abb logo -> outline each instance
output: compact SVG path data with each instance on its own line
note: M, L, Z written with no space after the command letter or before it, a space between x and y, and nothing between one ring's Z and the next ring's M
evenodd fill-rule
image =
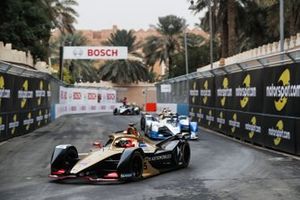
M113 93L108 93L107 96L107 100L115 100L115 94Z
M79 92L73 92L73 99L76 100L80 100L82 97L81 93Z
M95 100L97 97L96 93L88 93L88 100Z

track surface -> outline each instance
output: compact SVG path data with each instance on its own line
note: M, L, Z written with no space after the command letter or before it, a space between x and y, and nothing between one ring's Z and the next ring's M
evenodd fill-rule
M191 162L188 168L167 173L137 182L117 185L73 184L62 184L50 182L47 176L49 172L49 162L52 151L55 145L66 143L74 144L80 152L87 152L91 147L91 143L96 139L106 140L108 134L113 131L118 131L127 127L128 122L138 122L140 117L122 116L113 116L109 114L94 114L90 115L75 115L62 117L47 126L27 135L15 138L0 144L0 199L7 200L14 199L43 200L41 199L53 200L62 199L66 200L107 199L121 200L144 199L170 200L177 199L183 200L194 199L271 199L300 199L300 161L287 157L255 149L209 132L201 131L200 141L191 141L192 155Z

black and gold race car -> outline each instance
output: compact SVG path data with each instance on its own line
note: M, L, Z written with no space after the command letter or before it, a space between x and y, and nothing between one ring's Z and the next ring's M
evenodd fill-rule
M103 147L98 144L98 148L86 153L79 154L74 146L67 144L56 146L51 158L51 173L49 177L55 180L60 180L79 179L98 182L118 182L135 181L144 178L160 174L160 173L180 168L184 168L188 166L190 159L191 153L189 144L185 138L180 135L176 135L169 138L158 143L154 143L150 140L141 136L137 136L133 134L128 134L127 131L121 131L113 134L109 136L109 139Z

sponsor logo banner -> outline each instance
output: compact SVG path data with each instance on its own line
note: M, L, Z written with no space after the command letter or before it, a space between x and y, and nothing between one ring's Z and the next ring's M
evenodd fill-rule
M110 46L112 47L104 46L65 46L63 50L63 58L66 59L110 59L114 60L119 59L127 59L128 55L128 51L127 47L123 46Z

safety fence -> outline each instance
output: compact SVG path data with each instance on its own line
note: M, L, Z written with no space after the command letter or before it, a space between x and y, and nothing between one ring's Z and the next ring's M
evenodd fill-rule
M283 152L300 155L300 78L300 49L282 53L245 61L228 66L203 72L198 72L168 80L158 84L156 89L161 92L157 94L160 103L166 103L171 100L178 99L181 94L177 92L176 85L188 85L189 89L189 114L193 120L197 121L199 125L222 133L226 135ZM178 104L184 103L182 100Z
M67 114L105 112L112 112L115 107L120 105L116 103L116 91L111 89L101 88L77 87L65 85L60 81L48 74L23 67L0 61L0 141L6 140L10 138L28 133L47 124L58 117Z

